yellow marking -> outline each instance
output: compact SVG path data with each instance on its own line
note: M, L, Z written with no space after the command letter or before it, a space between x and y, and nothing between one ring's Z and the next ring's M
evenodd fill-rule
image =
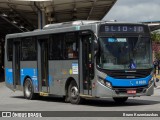
M72 74L72 69L70 69L69 72L69 74Z
M81 97L93 98L95 98L93 96L89 95L80 94Z
M39 95L42 96L48 96L49 94L44 92L40 92Z

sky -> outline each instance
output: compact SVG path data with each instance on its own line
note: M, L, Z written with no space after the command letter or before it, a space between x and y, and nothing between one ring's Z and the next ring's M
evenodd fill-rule
M138 22L155 21L160 21L160 0L117 0L116 4L114 5L108 13L103 19L106 20L116 20L120 22Z

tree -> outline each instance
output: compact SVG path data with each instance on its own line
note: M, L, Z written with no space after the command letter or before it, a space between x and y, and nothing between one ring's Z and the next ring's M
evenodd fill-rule
M153 46L153 51L155 48L155 58L159 60L160 60L160 50L157 48L159 48L160 40L160 34L157 30L156 32L152 32L151 35L152 42L155 43L154 48Z
M160 52L155 52L155 58L159 60L160 60Z
M160 43L160 34L157 30L156 32L152 32L151 34L151 38L153 42Z

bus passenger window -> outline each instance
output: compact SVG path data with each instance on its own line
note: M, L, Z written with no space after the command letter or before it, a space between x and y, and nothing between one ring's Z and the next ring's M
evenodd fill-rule
M62 48L63 34L55 34L54 36L53 34L49 40L49 50L48 48L49 52L49 60L61 60L63 58L62 55Z
M73 58L73 49L69 47L67 51L68 53L68 58Z
M9 39L8 42L7 52L8 56L7 55L8 61L12 61L13 55L13 39Z
M67 51L66 55L66 59L77 59L78 57L78 47L76 33L67 33L65 37L65 43L66 53Z
M21 55L22 59L21 57L22 61L29 60L36 60L37 58L37 52L36 39L35 39L31 37L25 37L27 38L22 38L22 42L21 51L22 49Z
M68 58L77 58L78 57L76 49L76 43L73 43L72 46L68 47L67 51L68 53Z

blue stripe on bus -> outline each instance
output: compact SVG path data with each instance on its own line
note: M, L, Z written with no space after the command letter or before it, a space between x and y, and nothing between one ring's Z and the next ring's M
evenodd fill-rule
M23 85L24 80L26 76L32 77L31 78L34 86L38 86L38 82L37 73L37 68L22 68L20 71L20 72L21 85Z
M38 86L38 76L37 69L35 68L24 68L22 69L21 70L21 85L23 85L23 82L26 75L27 77L27 75L31 77L32 81L34 86ZM48 83L50 87L52 80L52 76L49 75L48 77L49 81Z
M6 84L13 84L13 70L10 68L6 68L5 71L5 75L6 79L5 83L6 81Z
M52 84L52 77L53 76L49 75L49 86L53 85Z
M148 85L149 80L153 77L150 75L144 78L132 79L118 79L108 76L106 77L106 81L109 81L112 85L114 87L132 87L136 86L134 87L139 86L143 86Z
M24 68L20 70L20 81L21 85L23 85L24 79L26 76L32 77L31 78L34 86L38 86L38 79L37 74L38 76L37 69L38 68ZM6 83L9 84L13 84L13 69L11 68L6 68L5 71ZM49 87L51 85L52 81L52 77L50 74L48 78L49 78Z

